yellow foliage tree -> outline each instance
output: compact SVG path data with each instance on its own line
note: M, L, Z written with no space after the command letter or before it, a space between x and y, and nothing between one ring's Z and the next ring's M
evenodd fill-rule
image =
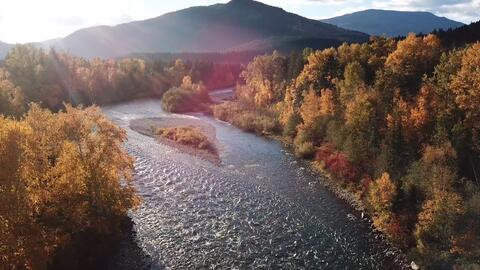
M386 65L392 69L396 73L404 73L406 76L421 75L428 70L433 68L436 60L440 55L441 46L440 41L436 36L431 34L424 37L418 37L411 32L406 39L398 42L396 50L387 57Z
M308 62L302 71L297 78L295 82L295 87L300 93L307 90L312 88L315 89L333 88L333 80L337 75L337 53L334 48L330 48L322 51L316 51L308 56Z
M242 95L248 100L256 106L264 108L275 102L280 101L285 93L286 86L287 84L285 80L287 72L286 58L276 51L271 55L267 55L255 57L255 59L250 63L248 65L241 75L246 81L247 90L253 94L251 95Z
M333 116L335 111L335 107L333 93L330 89L323 89L320 96L313 90L308 91L305 96L302 104L299 111L301 116L303 120L304 125L311 127L318 118L324 116Z
M424 85L421 89L416 101L415 107L411 109L410 117L411 116L414 127L418 129L422 129L426 124L430 118L429 112L431 112L430 108L431 104L430 98L432 90L429 85Z
M446 265L453 257L450 252L454 246L455 225L459 222L460 218L466 211L463 199L459 194L453 192L437 191L434 196L423 204L422 210L418 216L418 222L416 226L414 234L417 242L416 246L417 250L422 256L425 265L430 265L434 262L438 262L442 265Z
M121 220L126 216L127 212L138 204L132 183L133 161L123 150L122 144L126 139L126 133L104 117L98 108L91 107L84 110L66 106L66 111L55 114L33 105L24 119L17 121L12 119L0 118L0 262L7 269L45 269L58 248L66 244L73 235L80 232L90 231L100 234L108 234L117 232Z
M373 128L373 122L375 114L375 97L374 93L366 90L363 90L356 94L353 100L348 103L346 107L345 113L345 117L347 125L353 130L359 132L366 132Z
M451 143L446 143L439 146L427 146L420 161L423 170L429 174L425 179L421 179L424 181L425 188L428 192L428 195L434 195L437 191L448 192L453 192L455 184L458 178L456 170L457 154Z
M373 219L375 227L380 230L384 232L388 233L389 227L392 222L394 217L392 212L392 208L394 200L397 194L396 188L395 184L391 181L389 173L383 173L381 177L373 182L369 187L368 198L368 204L372 207L374 214Z
M410 83L415 82L425 74L427 74L431 72L438 61L440 56L441 48L440 40L436 36L431 34L425 37L417 37L415 34L411 33L403 40L398 42L396 50L388 56L385 64L392 72L398 76L397 80L401 80L409 86L411 86Z
M4 70L0 68L0 114L8 115L19 116L23 113L24 109L24 96L22 91L19 87L14 85L9 79L9 74Z

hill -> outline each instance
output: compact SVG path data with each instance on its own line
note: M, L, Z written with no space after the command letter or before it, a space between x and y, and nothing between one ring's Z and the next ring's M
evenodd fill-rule
M370 9L363 11L357 12L323 20L321 21L328 23L344 28L363 32L372 35L385 35L391 37L404 36L411 32L418 33L429 33L436 29L443 29L456 28L464 25L464 24L444 17L440 17L428 12L421 12L399 11Z
M89 58L96 57L118 57L128 55L132 53L191 52L220 52L229 51L235 48L247 48L251 50L264 49L268 47L282 46L279 41L284 40L288 43L285 47L291 47L296 39L300 39L302 46L306 39L316 41L309 43L322 45L340 42L362 42L368 40L368 35L358 32L344 29L315 20L308 19L295 14L289 13L280 8L271 6L252 0L233 0L225 4L218 4L209 6L193 7L170 13L152 19L127 23L115 26L100 26L82 29L55 43L56 48L76 55Z

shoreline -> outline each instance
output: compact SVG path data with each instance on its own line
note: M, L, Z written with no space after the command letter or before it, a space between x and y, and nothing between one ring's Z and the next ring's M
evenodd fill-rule
M363 213L367 218L366 208L363 202L358 198L349 190L343 187L331 177L328 171L322 170L315 166L314 161L309 160L296 157L300 160L308 165L309 169L319 175L318 181L324 186L336 195L336 197L344 201L357 211ZM291 143L281 136L277 135L273 136L267 135L269 136L260 135L263 137L269 138L273 140L277 141L281 143L283 148L293 154L292 148L289 144Z
M220 145L216 137L216 131L215 127L200 120L184 118L166 117L168 118L146 118L131 120L129 123L129 127L133 130L141 134L155 139L159 143L172 147L181 152L200 159L208 161L216 165L221 165L221 160L218 151ZM190 126L199 129L217 149L213 152L204 149L200 149L187 145L181 144L177 142L155 135L152 130L152 127L159 128L189 127Z
M321 170L315 166L314 161L298 158L299 161L304 162L308 169L318 176L317 183L321 185L331 192L337 198L344 202L354 210L357 214L352 217L368 224L375 238L385 242L385 252L393 255L397 264L404 269L411 269L410 260L404 252L393 244L386 236L386 235L374 227L371 216L366 212L366 208L363 202L352 192L333 179L326 170ZM153 138L158 142L174 148L182 152L207 161L208 161L220 166L221 162L217 151L216 155L204 150L196 149L192 147L183 145L173 141L156 136L152 133L151 128L153 126L161 128L168 128L186 126L192 126L199 129L213 142L218 150L219 141L216 138L216 131L215 127L200 120L183 118L167 117L169 118L148 118L138 119L130 121L129 125L131 129L142 134ZM262 134L264 135L256 134L256 135L279 142L286 151L292 152L288 141L281 136ZM213 118L218 121L222 121L215 118Z
M314 161L298 158L299 161L304 162L307 167L317 176L317 183L323 186L337 198L344 202L359 214L359 217L355 217L362 221L367 223L374 234L375 238L385 242L387 248L384 252L392 254L395 258L396 263L405 270L412 269L411 263L414 262L410 259L409 259L405 252L392 243L383 232L380 231L374 226L372 218L369 213L368 213L364 204L355 194L343 186L332 178L328 171L322 170L315 166ZM256 134L256 135L276 141L281 143L283 149L293 154L292 149L287 140L281 136L277 135L265 135ZM233 124L229 123L233 126Z

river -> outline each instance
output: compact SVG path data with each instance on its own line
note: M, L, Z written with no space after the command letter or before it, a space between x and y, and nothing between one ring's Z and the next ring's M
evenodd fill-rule
M160 102L156 100L143 100L103 108L104 113L128 132L127 151L135 157L135 184L143 201L142 205L130 214L134 225L131 243L124 244L113 268L118 269L318 269L401 269L393 252L378 235L372 231L368 222L360 218L360 214L321 185L318 180L322 176L310 170L306 164L283 149L280 143L247 133L229 125L205 116L172 115L176 117L195 117L214 126L221 146L220 153L222 164L218 166L178 151L130 129L129 121L133 119L156 117L173 117L161 110Z

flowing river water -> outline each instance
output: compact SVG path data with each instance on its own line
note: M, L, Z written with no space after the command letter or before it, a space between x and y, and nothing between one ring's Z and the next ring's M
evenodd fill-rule
M142 205L130 214L133 221L133 235L130 244L124 244L115 264L112 268L117 269L335 269L403 269L402 265L392 250L379 235L372 231L368 222L360 218L360 214L335 196L318 182L320 175L310 170L307 165L282 148L280 143L247 133L227 124L205 116L193 116L173 115L163 112L159 100L143 100L103 108L104 113L128 132L126 148L135 158L135 184L143 201ZM220 166L199 159L162 144L129 128L129 120L152 117L193 117L213 125L216 129L222 163ZM144 257L135 263L135 257L139 250Z

